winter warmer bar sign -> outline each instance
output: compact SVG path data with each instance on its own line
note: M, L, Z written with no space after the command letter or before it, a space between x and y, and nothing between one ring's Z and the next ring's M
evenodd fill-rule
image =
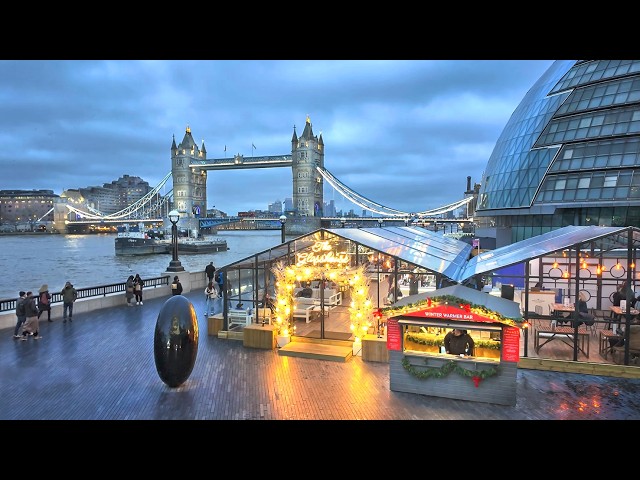
M471 311L469 304L463 304L458 306L444 305L435 306L432 308L403 314L403 316L407 316L423 318L431 318L445 320L458 320L480 322L489 322L493 323L497 320L485 317Z

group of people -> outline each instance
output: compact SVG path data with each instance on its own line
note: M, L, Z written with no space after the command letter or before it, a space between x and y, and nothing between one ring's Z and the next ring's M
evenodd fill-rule
M43 312L47 312L47 320L52 323L51 314L51 301L52 297L49 291L48 285L44 284L39 290L37 298L32 291L19 291L19 298L16 303L16 314L17 320L13 337L26 342L30 335L36 340L42 339L39 329L39 319ZM67 319L72 323L73 309L73 305L77 298L77 291L68 280L60 293L63 300L63 323L66 323Z
M39 319L43 313L47 311L47 320L51 323L51 304L52 296L47 285L43 283L36 297L32 291L19 291L19 298L16 303L16 314L17 320L13 337L25 341L31 336L38 340L42 338L39 331ZM209 280L205 291L207 316L215 314L215 302L221 295L221 285L222 279L220 275L215 275L216 269L211 261L204 270ZM127 305L131 307L135 305L143 305L143 292L144 280L137 274L129 276L126 282L125 296ZM77 291L68 280L60 293L63 301L63 323L73 322L73 306L78 296ZM183 288L178 276L175 275L171 286L172 295L182 295Z
M135 276L131 275L128 278L126 282L126 291L125 295L128 306L133 307L133 301L135 297L135 305L143 305L142 291L144 286L144 282L137 272Z

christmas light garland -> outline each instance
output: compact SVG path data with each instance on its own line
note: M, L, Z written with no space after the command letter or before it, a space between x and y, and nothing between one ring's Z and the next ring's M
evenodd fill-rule
M350 328L357 343L362 339L372 324L373 305L369 295L369 284L364 265L353 269L347 269L343 267L334 267L330 264L322 264L315 266L305 266L287 265L282 262L277 262L272 269L275 279L276 294L275 305L275 325L279 335L290 335L295 329L295 325L292 325L292 314L295 310L297 300L294 294L296 284L314 279L321 279L349 286L351 301L349 306ZM324 289L324 284L319 286Z
M471 370L459 366L457 362L451 360L445 363L440 367L427 367L419 369L412 365L405 356L402 361L402 366L412 375L419 379L438 378L442 378L454 372L462 376L470 377L478 388L480 381L493 376L499 373L499 368L495 367L490 367L486 369L478 370ZM425 363L428 361L425 358Z
M506 325L519 327L521 324L507 317L496 311L491 310L484 305L478 304L470 304L467 300L451 295L444 295L442 296L432 297L413 303L401 306L392 306L381 309L386 317L390 317L409 313L427 308L436 307L443 304L447 304L453 306L457 306L465 311L479 315L489 319Z

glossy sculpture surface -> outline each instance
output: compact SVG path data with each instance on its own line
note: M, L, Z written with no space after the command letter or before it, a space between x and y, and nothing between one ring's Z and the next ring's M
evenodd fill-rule
M174 388L179 386L187 380L193 369L197 355L199 334L196 311L192 303L185 297L181 295L176 295L169 298L162 307L158 315L154 337L154 356L157 371L162 381L170 387Z

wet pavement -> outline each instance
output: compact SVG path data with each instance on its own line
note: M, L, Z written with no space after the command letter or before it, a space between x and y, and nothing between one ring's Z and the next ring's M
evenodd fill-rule
M513 407L389 391L389 364L368 362L357 356L345 363L302 358L279 356L277 350L248 349L239 341L208 336L202 293L198 291L185 295L194 305L199 315L198 353L193 370L186 382L173 389L162 382L156 370L153 347L154 331L159 311L167 298L152 299L134 308L125 305L74 316L74 323L40 321L42 340L13 340L13 329L3 329L0 339L0 356L2 387L0 391L0 419L5 420L563 420L615 420L640 419L640 379L631 379L519 369L517 376L517 403Z

